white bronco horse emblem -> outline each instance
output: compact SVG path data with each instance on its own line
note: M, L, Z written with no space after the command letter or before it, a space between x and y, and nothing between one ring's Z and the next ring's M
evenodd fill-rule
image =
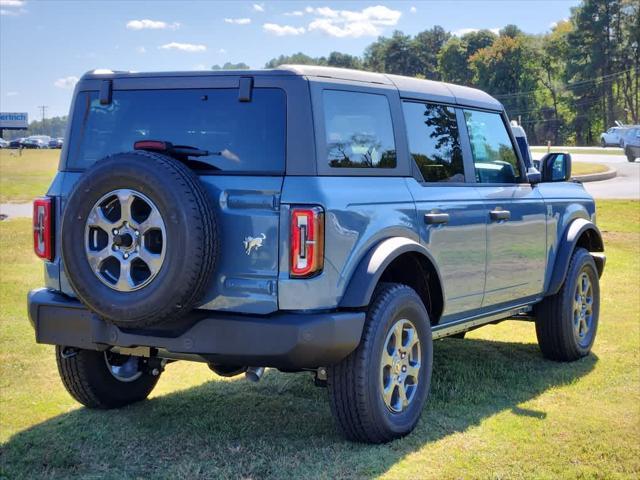
M246 254L249 255L251 254L252 250L256 250L263 246L263 242L266 238L266 234L262 233L257 237L253 237L249 236L245 238L243 242Z

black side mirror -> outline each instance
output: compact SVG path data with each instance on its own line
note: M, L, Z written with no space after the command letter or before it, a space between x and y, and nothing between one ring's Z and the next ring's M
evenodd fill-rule
M542 182L562 182L570 180L571 176L571 155L568 153L547 153L540 161L541 172L542 178Z

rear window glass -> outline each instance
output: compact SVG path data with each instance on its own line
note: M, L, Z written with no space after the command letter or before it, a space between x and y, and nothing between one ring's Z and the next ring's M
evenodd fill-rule
M324 90L323 97L327 148L329 166L335 168L394 168L396 164L396 152L389 104L386 96L366 93L331 90Z
M403 107L407 132L411 154L426 182L465 182L463 159L460 143L460 138L455 109L451 107L436 104L409 102L404 101Z
M187 89L183 90L114 90L111 104L101 106L97 92L81 92L76 101L67 167L74 169L83 169L107 155L133 150L134 142L142 140L155 140L168 141L175 145L185 145L217 153L193 159L224 171L282 173L285 167L285 123L286 109L284 92L279 89L254 89L251 102L239 102L237 89Z

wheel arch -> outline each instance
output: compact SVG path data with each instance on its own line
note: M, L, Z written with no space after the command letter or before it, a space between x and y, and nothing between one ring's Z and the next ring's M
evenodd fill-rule
M604 245L600 231L594 223L582 218L577 218L569 224L560 240L557 254L555 260L551 277L545 295L552 295L558 292L564 281L568 271L571 258L576 248L584 248L591 253L597 253L604 252ZM598 275L601 276L604 269L605 259L604 255L593 255L598 271Z
M428 312L432 324L437 323L444 309L444 298L440 274L435 261L427 249L418 243L410 239L402 237L393 237L380 242L369 251L360 262L348 284L339 306L345 308L359 308L367 306L370 302L376 287L381 281L406 284L414 289L422 299Z

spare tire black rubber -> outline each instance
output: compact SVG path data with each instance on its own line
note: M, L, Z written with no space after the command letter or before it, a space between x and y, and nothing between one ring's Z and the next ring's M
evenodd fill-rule
M103 319L121 327L146 327L175 320L194 308L202 296L211 278L219 248L216 219L209 196L197 176L181 162L161 154L141 151L113 155L97 162L85 172L75 185L64 208L61 233L61 251L66 277L81 302ZM144 217L146 211L159 212L161 228L151 228L150 214ZM98 213L109 216L102 227L92 227ZM117 200L127 192L132 199L130 208L125 207L128 202ZM123 224L124 212L130 212L130 223ZM141 259L143 254L153 259L147 263ZM127 269L126 282L118 283ZM108 197L113 192L119 192L115 197ZM109 254L105 260L95 260Z

